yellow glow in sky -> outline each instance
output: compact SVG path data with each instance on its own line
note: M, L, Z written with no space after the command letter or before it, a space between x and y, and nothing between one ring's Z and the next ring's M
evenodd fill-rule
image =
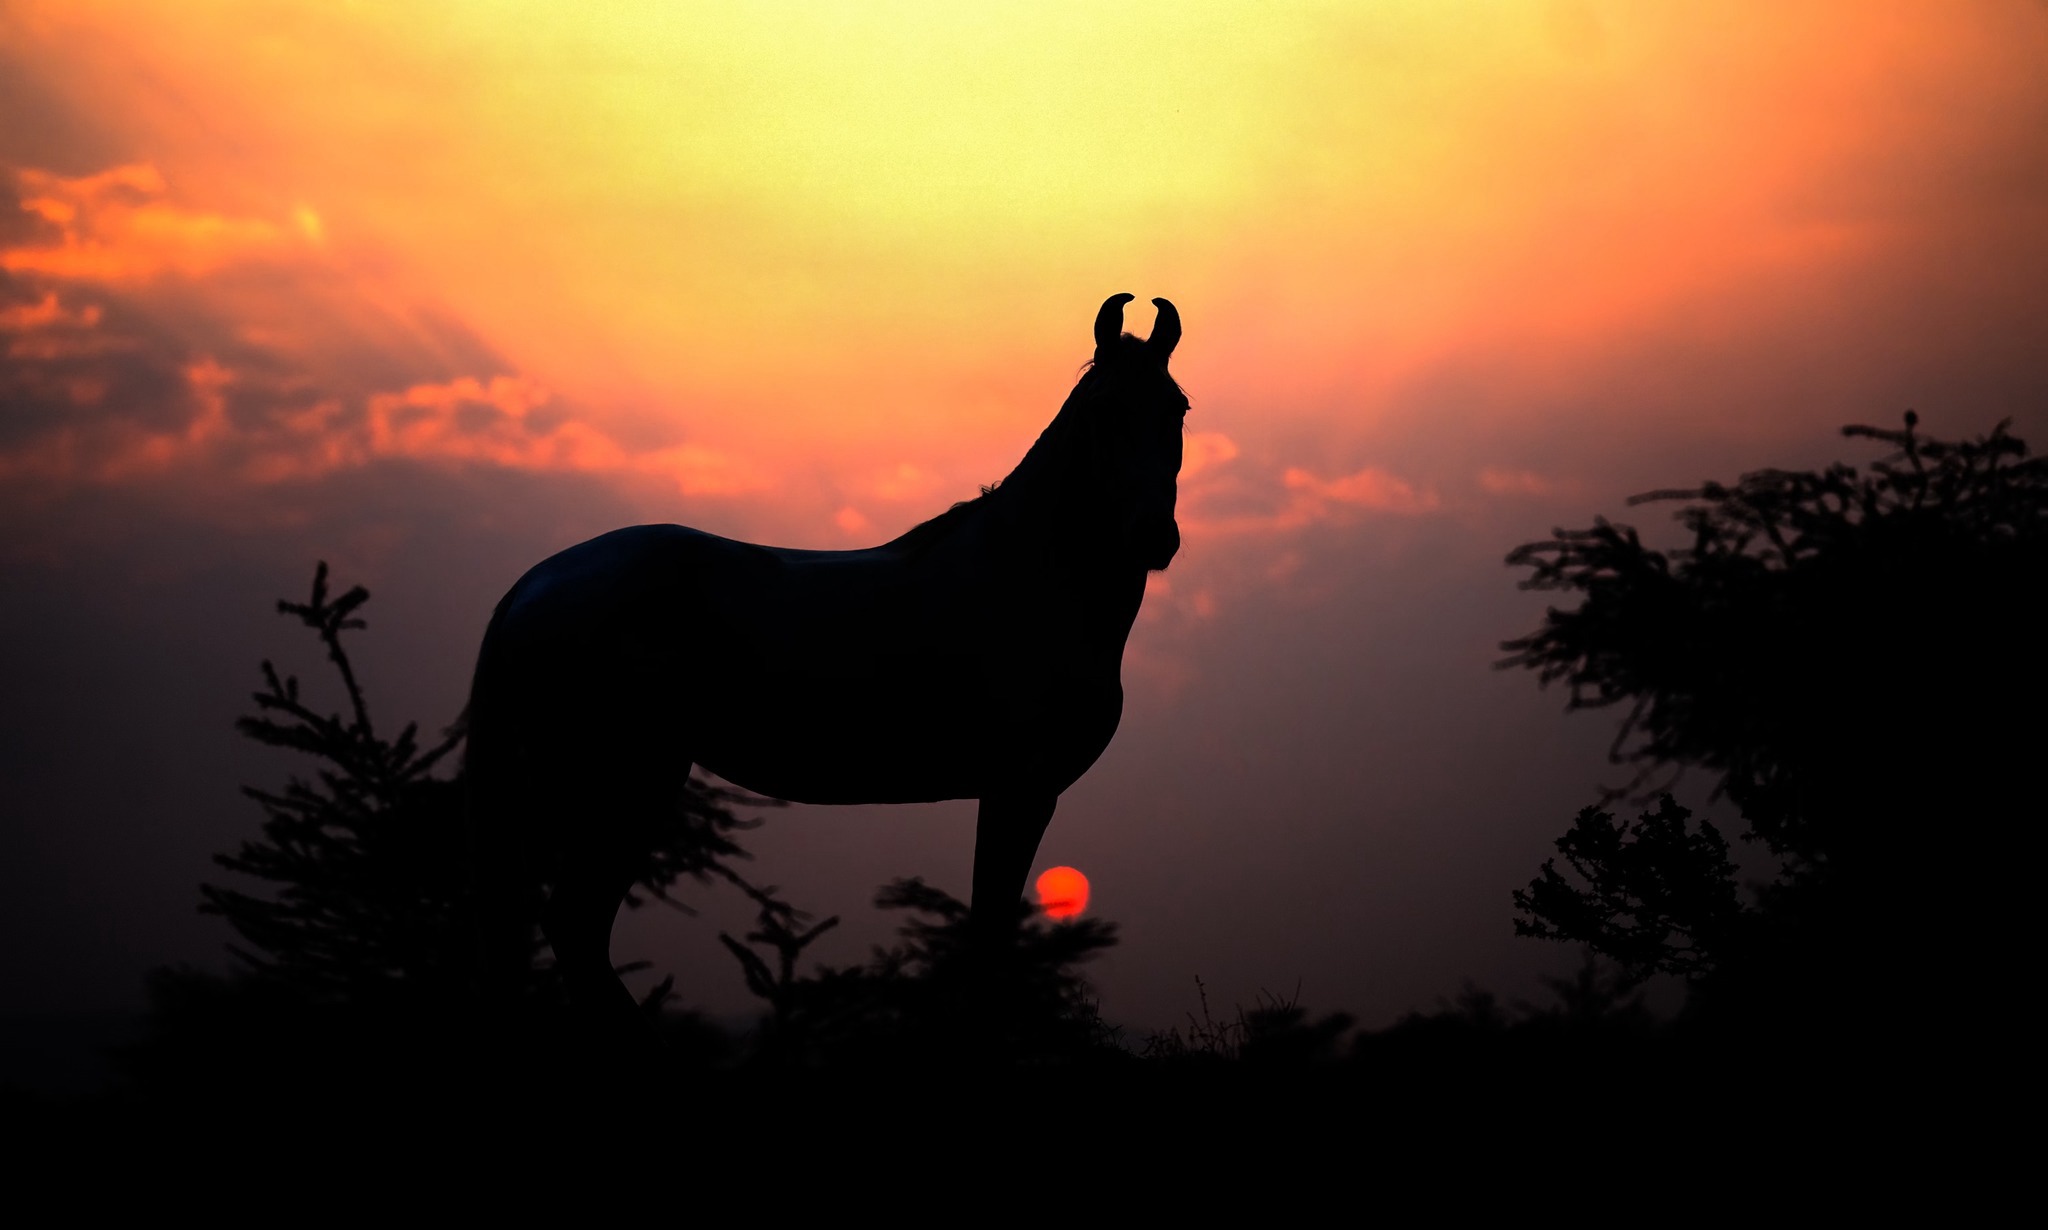
M533 2L299 4L230 0L159 5L30 2L0 5L3 34L191 216L261 226L317 248L321 285L344 280L398 317L431 308L475 331L516 372L596 422L625 448L710 450L754 477L724 487L769 490L806 473L842 488L821 511L843 525L887 524L894 515L843 504L905 466L932 476L921 499L963 495L1012 461L1072 382L1094 305L1115 290L1175 298L1190 330L1176 363L1206 428L1238 438L1253 419L1357 437L1431 372L1477 348L1516 356L1526 379L1567 387L1587 355L1677 318L1710 331L1800 288L1948 228L2013 230L2039 202L1977 176L2027 140L2048 45L2039 10L2009 3L1666 7L1614 2L1294 4L616 3L593 8Z

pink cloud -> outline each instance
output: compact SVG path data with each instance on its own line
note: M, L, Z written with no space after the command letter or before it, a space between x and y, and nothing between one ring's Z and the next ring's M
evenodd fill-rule
M1311 519L1324 519L1331 505L1404 515L1413 515L1435 511L1440 506L1435 491L1418 489L1408 482L1378 467L1367 467L1351 474L1325 480L1302 468L1289 468L1282 476L1285 487L1301 495L1296 507L1311 511Z
M477 464L533 471L652 476L672 483L686 495L732 495L761 489L769 484L757 470L714 450L684 445L641 451L630 450L604 431L578 418L565 418L546 428L536 425L532 414L552 401L550 392L525 376L498 376L485 381L468 376L445 382L416 384L402 391L370 396L359 448L324 451L359 464L372 459L398 458L438 463ZM316 439L327 433L319 428L306 434Z
M1184 440L1184 453L1180 476L1182 481L1188 481L1207 471L1230 461L1241 454L1238 445L1224 433L1210 431L1191 433Z
M457 378L369 396L356 414L340 399L325 398L299 409L275 409L253 425L232 420L227 399L242 378L210 357L189 363L183 373L189 409L182 425L153 431L118 417L60 428L0 455L0 474L64 482L116 483L182 468L222 471L241 481L262 484L307 480L385 460L658 478L691 495L729 495L762 489L768 481L752 467L712 450L683 446L633 452L599 429L572 417L543 428L532 422L532 412L551 401L548 392L527 377Z
M91 329L100 323L102 312L96 304L73 311L65 309L54 292L48 292L37 302L8 305L0 308L0 331L20 333L37 332L60 328Z
M146 281L172 272L197 277L239 260L278 253L294 246L319 242L318 218L302 205L290 221L276 221L187 208L169 199L169 186L153 164L126 165L84 177L66 177L32 167L16 172L19 208L42 221L41 235L27 243L0 249L0 270L73 282L118 283Z
M1433 514L1442 507L1436 490L1419 486L1380 467L1368 466L1349 474L1326 479L1303 467L1289 466L1277 475L1209 475L1195 484L1183 484L1183 509L1180 519L1184 531L1199 536L1287 533L1320 523L1346 524L1366 514L1413 516Z
M0 475L57 484L111 484L182 473L211 480L263 485L306 480L387 461L651 479L690 495L734 496L771 485L759 468L713 449L691 444L631 444L558 402L538 381L519 374L448 375L497 363L487 348L444 331L422 330L407 305L383 306L377 287L345 289L337 298L304 294L303 266L322 242L324 224L303 204L275 221L181 205L155 165L136 163L73 178L30 167L12 174L16 205L31 221L0 254L0 390L12 413L0 426ZM263 282L256 298L214 295L213 276L243 262L293 275ZM925 479L911 466L888 477L907 492ZM169 286L143 285L173 274L187 281ZM340 347L322 353L322 330Z
M97 303L74 309L66 308L55 292L46 292L39 301L0 304L0 334L7 334L4 355L11 360L50 361L87 357L125 348L123 340L99 333L103 312Z
M1492 495L1509 495L1542 496L1556 493L1562 488L1559 483L1533 471L1490 466L1480 470L1478 481L1482 489Z
M32 477L46 480L114 483L162 472L212 453L232 435L223 391L233 377L211 358L201 358L186 366L181 374L193 413L183 424L169 429L151 429L130 420L104 420L88 428L73 426L43 435L10 452L0 452L0 477Z
M885 502L925 502L935 498L949 485L942 476L910 462L902 462L869 474L852 485L863 496Z

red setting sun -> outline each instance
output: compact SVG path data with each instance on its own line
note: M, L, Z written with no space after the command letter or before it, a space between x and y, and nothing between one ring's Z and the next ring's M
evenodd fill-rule
M1035 882L1035 889L1041 907L1048 916L1062 920L1078 917L1086 909L1090 888L1088 877L1071 866L1057 866L1044 871Z

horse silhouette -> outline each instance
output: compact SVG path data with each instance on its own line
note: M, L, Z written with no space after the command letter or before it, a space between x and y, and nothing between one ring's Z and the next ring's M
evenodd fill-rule
M1126 293L1105 301L1095 321L1095 355L1057 415L1007 479L885 544L855 551L814 551L758 546L671 524L623 528L562 551L529 570L500 601L483 639L471 696L468 771L479 841L514 847L525 883L548 886L541 924L572 1002L619 1012L634 1003L610 965L609 939L616 912L647 858L649 825L678 807L693 764L759 794L816 805L978 799L970 930L979 939L1012 926L1027 874L1058 799L1104 752L1121 720L1121 655L1144 594L1146 572L1166 569L1181 544L1174 513L1187 398L1166 368L1182 330L1176 308L1163 298L1148 340L1121 332Z

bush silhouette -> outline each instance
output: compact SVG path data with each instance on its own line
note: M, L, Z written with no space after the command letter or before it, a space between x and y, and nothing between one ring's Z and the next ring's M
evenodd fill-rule
M1615 962L1630 985L1658 972L1693 978L1711 971L1728 953L1748 915L1741 903L1726 840L1710 822L1689 828L1691 813L1666 794L1633 824L1617 825L1610 814L1597 807L1583 808L1570 831L1555 843L1573 874L1567 878L1550 859L1527 889L1514 891L1514 901L1525 917L1514 922L1517 935L1582 943L1591 951Z
M918 878L896 880L878 890L875 905L904 915L895 945L877 949L865 965L821 968L808 977L796 976L796 963L804 948L839 921L835 917L806 928L804 916L770 894L760 894L759 924L743 943L726 934L720 937L742 966L750 986L770 1007L759 1037L758 1060L779 1067L927 1068L963 1065L1069 1064L1126 1058L1118 1031L1104 1022L1080 966L1118 943L1116 924L1091 917L1056 923L1020 902L1015 927L995 953L970 933L968 904ZM774 954L774 964L754 950L758 946Z
M1299 987L1287 997L1261 991L1250 1009L1239 1004L1232 1015L1220 1021L1212 1013L1205 983L1195 978L1201 1016L1189 1012L1185 1029L1177 1027L1148 1036L1141 1051L1148 1058L1183 1064L1233 1061L1262 1066L1293 1066L1336 1059L1356 1020L1348 1013L1337 1012L1315 1019L1301 1003Z
M1683 548L1653 550L1629 527L1603 521L1515 549L1508 564L1532 570L1523 587L1580 595L1576 609L1551 609L1536 632L1505 644L1507 666L1568 687L1570 708L1626 707L1610 756L1637 773L1607 799L1656 794L1652 781L1691 768L1705 770L1780 866L1750 912L1739 908L1720 836L1669 802L1622 829L1603 810L1589 808L1559 845L1575 877L1549 866L1517 899L1522 934L1586 943L1637 976L1655 968L1704 978L1708 1002L1763 1018L1841 1021L1909 971L1916 988L1891 1016L1926 1026L2018 971L2028 873L2000 852L2040 810L2029 778L2043 740L2041 628L2048 627L2048 468L2002 425L1978 439L1945 443L1920 435L1910 412L1901 431L1851 426L1843 434L1894 447L1864 472L1840 463L1818 471L1759 470L1731 483L1649 493L1630 502L1682 501Z
M378 733L343 637L367 627L359 613L370 596L360 585L334 597L323 562L305 602L279 601L278 610L316 633L341 684L346 709L327 713L306 698L297 678L264 661L255 714L236 723L244 736L311 757L315 770L276 789L244 787L265 816L257 835L214 861L253 886L202 885L200 909L223 917L234 931L226 977L189 969L162 970L151 978L152 1035L126 1062L144 1085L347 1089L373 1075L377 1085L500 1068L501 1056L481 1039L515 1040L544 1025L559 994L537 923L543 885L498 886L485 910L479 865L513 866L517 860L480 858L478 848L512 836L470 830L460 776L436 776L465 738L460 719L427 745L411 723L389 739ZM739 817L734 805L772 803L692 779L683 808L652 846L629 905L655 900L687 910L674 894L679 879L744 881L731 864L747 856L737 838L757 822ZM480 952L516 953L521 979L516 1000L485 994L479 980ZM665 981L643 1006L658 1012L673 985ZM674 1023L681 1033L700 1034L686 1020Z
M462 742L458 725L429 747L420 746L416 724L409 724L392 740L378 736L342 636L367 626L356 614L370 596L359 586L331 600L323 563L307 603L280 602L278 609L317 633L347 695L347 713L322 713L303 700L297 676L281 676L269 660L261 665L266 688L253 696L259 714L238 720L237 729L250 739L310 755L318 766L310 779L294 778L281 790L244 787L266 815L259 836L214 859L222 868L270 886L270 895L202 884L202 911L224 916L239 938L229 949L244 972L311 1002L454 1001L466 990L471 920L465 914L466 845L461 788L455 781L430 775ZM524 941L530 960L537 944L530 927Z

